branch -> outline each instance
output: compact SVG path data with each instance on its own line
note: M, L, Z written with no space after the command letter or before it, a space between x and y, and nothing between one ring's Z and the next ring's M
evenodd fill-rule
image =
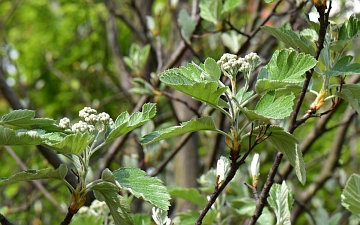
M159 164L158 168L157 168L148 175L153 177L156 176L157 176L176 155L182 148L191 137L194 133L186 133L180 140L178 143L178 144L163 161Z
M273 8L271 13L269 14L267 18L265 18L261 24L248 35L246 35L247 39L246 40L242 45L241 47L236 54L239 55L243 54L248 48L250 44L251 39L260 31L261 27L262 26L263 26L270 20L273 15L274 17L277 8L281 2L282 1L278 1Z
M256 208L248 224L254 225L261 214L266 203L266 198L268 197L270 189L274 182L274 179L283 156L282 152L278 152L275 159L263 189L261 192L259 200L256 203ZM306 78L303 85L302 90L299 97L296 105L292 114L289 127L288 132L292 134L296 128L300 125L296 119L301 106L303 101L313 73L315 69L312 69L306 72ZM318 59L324 43L326 33L326 29L328 25L329 21L328 22L329 15L331 8L331 0L330 1L329 10L325 13L325 9L320 11L317 7L319 14L320 27L319 34L319 38L317 44L317 50L314 57L316 59Z
M10 105L14 110L21 109L25 109L25 108L21 103L19 99L13 90L7 85L5 77L2 70L0 69L0 91L1 91ZM61 159L55 154L48 149L42 146L37 146L38 149L41 153L54 168L58 167L63 163ZM70 183L73 187L75 187L77 183L77 178L69 171L66 176L66 181ZM0 68L3 66L0 63Z
M14 224L8 221L4 216L5 215L0 214L0 221L1 225L14 225Z
M108 17L106 21L107 37L109 46L112 56L114 64L116 69L116 73L118 74L118 79L120 83L121 88L125 95L129 95L129 90L131 86L130 81L131 76L129 72L127 70L121 54L120 51L120 47L118 43L118 32L116 27L116 23L114 15L109 11L109 13Z
M344 114L341 122L342 126L338 130L333 141L333 144L331 150L328 155L327 160L322 165L322 169L316 178L309 186L305 191L300 194L300 198L303 203L307 203L333 174L333 171L337 168L340 157L341 151L343 147L348 129L351 123L352 119L356 116L356 112L349 105ZM294 223L302 211L302 207L296 205L293 211L291 216L292 224L296 224Z
M201 225L202 221L209 210L216 200L217 198L225 188L229 182L233 179L236 174L237 171L242 164L244 164L247 157L255 147L255 146L263 141L268 138L271 134L272 133L266 134L269 126L269 123L267 126L260 126L259 129L258 133L255 140L253 144L249 143L249 148L245 154L243 155L239 161L238 160L240 156L239 154L241 146L240 145L235 147L235 148L230 149L230 155L231 165L230 170L227 175L223 183L219 186L218 182L215 185L215 189L209 200L207 204L201 213L196 222L195 225ZM235 151L236 147L239 151ZM252 134L252 130L250 135L251 136ZM265 127L265 131L264 128Z
M51 195L41 183L37 180L33 180L32 182L49 201L52 204L57 208L60 212L65 213L65 211ZM4 146L5 149L9 154L16 162L20 167L22 170L26 170L28 169L24 163L22 161L10 147L6 146Z
M167 69L175 66L181 58L185 52L187 47L187 45L185 41L183 39L178 45L177 49L173 51L173 53L169 58L169 59L165 65L163 67L161 71L163 71ZM196 26L196 28L194 29L194 33L197 30L200 24L201 19L200 18L197 14L198 14L198 10L199 0L193 0L192 6L191 17L193 21L194 19ZM191 38L191 33L190 36Z

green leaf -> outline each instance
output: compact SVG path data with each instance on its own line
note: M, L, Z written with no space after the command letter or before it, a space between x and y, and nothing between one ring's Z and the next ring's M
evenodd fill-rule
M346 184L341 196L342 205L348 210L354 214L358 216L360 216L360 175L356 174L352 174L346 183Z
M156 115L156 104L152 103L145 103L142 108L142 112L136 112L131 115L131 116L126 112L121 113L118 117L115 122L115 127L109 133L106 137L106 142L109 142L124 134L125 134L146 123L147 122Z
M329 70L325 71L325 74L328 76L334 76L347 75L351 75L360 74L360 64L358 63L354 63L349 65L353 58L353 56L346 56L337 61L337 63Z
M71 225L85 225L83 224L90 225L102 225L103 223L103 217L101 217L91 214L81 214L77 213L73 218L71 221Z
M101 201L104 200L108 206L113 217L116 225L131 225L135 224L130 214L131 212L130 207L126 200L124 200L124 198L118 194L119 190L119 186L118 188L115 184L108 182L104 181L98 183L90 188L90 190L94 190L96 198Z
M139 213L138 213L131 215L133 216L134 224L139 225L146 225L151 224L151 220L149 215L144 213L143 214Z
M260 99L255 108L255 112L260 115L261 115L267 118L276 119L282 119L290 115L292 111L292 108L294 104L293 100L294 100L295 96L291 93L290 94L281 96L275 100L275 91L272 91L268 92Z
M133 44L130 46L129 57L124 56L124 60L127 66L132 70L138 75L141 75L141 71L144 67L146 62L147 61L151 46L149 44L145 45L142 49L139 45L135 44Z
M360 100L360 84L343 84L343 89L347 89L348 90L352 93L353 97L357 99L359 102Z
M284 87L289 84L299 84L304 81L304 73L315 66L318 61L311 56L303 53L298 53L294 50L290 49L284 49L275 51L269 63L259 74L258 80L256 84L256 89L257 93L261 93L268 90L273 90L279 88Z
M355 88L354 88L355 86L352 87L355 89L351 90L347 88L345 88L340 92L336 92L335 95L344 99L349 102L349 103L355 111L356 110L359 114L360 112L360 98L359 93L360 87L359 85L355 85L359 87Z
M205 61L204 66L205 70L209 76L212 81L219 81L221 75L221 71L219 66L217 64L215 60L211 58L207 58Z
M164 139L180 135L186 133L193 132L201 130L217 130L214 123L212 118L210 117L200 117L202 118L193 119L189 121L181 123L181 125L179 126L175 126L163 129L164 130L155 131L151 133L146 135L141 139L140 143L143 144L148 144Z
M46 132L42 130L17 130L15 131L9 128L4 127L0 125L0 146L7 145L11 146L12 145L39 145L41 144L43 140L41 136L41 135Z
M294 32L294 31L283 28L272 27L268 26L263 26L261 28L272 35L279 40L283 42L290 47L296 49L300 48L301 51L308 54L312 55L316 52L313 46L313 43L305 37L301 35Z
M220 17L222 8L222 0L201 0L199 5L200 11L200 16L205 20L211 22L215 24L218 24L221 19Z
M267 129L266 135L272 134L265 140L272 144L276 149L284 154L288 159L291 165L295 168L297 177L302 184L305 184L306 180L306 176L305 165L302 154L301 150L299 148L298 143L299 143L295 136L283 130L284 128L272 125ZM253 131L252 133L255 137L259 131L259 127L257 127ZM249 136L250 133L246 133L241 139L244 143L244 138ZM264 132L264 129L261 131Z
M187 67L176 68L164 71L160 76L160 80L167 85L176 89L188 95L193 97L198 100L207 103L211 106L215 106L218 103L220 96L229 88L227 87L218 88L218 81L212 81L204 80L201 75L203 72L197 67L191 64L188 64Z
M28 170L20 172L8 178L0 178L0 185L4 185L11 184L16 182L25 181L37 180L42 179L55 179L64 180L68 170L66 165L65 164L61 164L56 170L49 168L38 170Z
M224 3L221 13L222 14L226 13L227 12L228 12L236 7L241 4L242 0L226 0Z
M169 200L170 200L170 196L166 188L158 178L148 177L145 172L137 168L120 168L120 169L113 171L113 176L114 174L115 179L120 185L122 189L130 191L134 196L138 198L142 198L147 201L159 208L167 211L170 205Z
M51 119L47 118L34 118L35 114L35 111L31 110L15 110L3 116L0 120L0 124L6 124L19 127L26 129L40 129L52 132L57 131L62 131L62 129L58 127L55 123L56 123L56 120Z
M171 197L179 197L188 201L192 203L197 205L202 208L206 205L208 201L206 197L200 194L198 190L194 188L190 188L178 187L172 186L174 187L167 187L168 190Z
M190 36L193 32L195 29L195 24L188 13L185 9L181 9L178 16L178 23L181 28L181 32L182 36L186 41L188 43L190 43Z
M276 2L281 0L264 0L266 4L267 3L271 3Z
M43 142L46 146L62 154L71 154L80 155L85 149L92 141L94 137L87 132L85 133L78 133L72 134L65 136L61 141L55 142L51 142L47 140Z
M138 78L136 77L132 79L133 83L135 87L131 88L130 91L132 93L140 95L147 95L152 96L154 91L154 90L153 86L146 81L142 78Z
M348 40L355 39L359 36L360 30L360 22L356 17L355 15L351 15L347 22L343 24L340 28L338 38L338 40Z
M270 61L266 68L268 72L268 80L277 80L285 82L294 83L298 83L303 81L305 79L302 76L306 71L312 68L317 64L317 60L310 55L302 53L298 53L292 49L281 49L283 50L278 50L274 52Z
M35 111L31 110L15 110L11 112L2 116L2 117L0 120L0 122L5 123L11 125L17 126L18 124L22 124L23 122L28 121L33 118L34 118L35 114Z
M245 87L242 87L236 94L236 99L239 104L240 104L247 100L253 95L253 91L251 91L245 92Z
M277 220L276 224L279 225L291 225L290 216L290 214L294 200L290 191L286 185L287 184L283 181L282 185L278 184L274 184L271 188L270 190L268 199L267 199L269 204L273 209L275 213Z
M232 30L230 31L224 32L221 34L221 38L223 45L227 47L231 53L236 53L240 48L240 44L242 43L241 39L242 41L243 36L239 35L236 31Z

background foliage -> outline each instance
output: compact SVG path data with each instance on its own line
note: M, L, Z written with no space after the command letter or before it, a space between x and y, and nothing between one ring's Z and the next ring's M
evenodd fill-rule
M86 106L107 112L114 118L124 111L139 111L145 102L157 102L157 114L153 121L139 129L118 139L98 152L92 162L93 178L100 178L102 169L109 167L112 171L125 166L139 167L153 176L157 176L169 186L169 191L173 198L171 214L179 224L193 224L204 204L206 194L212 193L215 174L213 170L220 155L229 155L223 136L213 132L198 132L144 146L139 145L140 137L153 130L176 125L195 117L210 115L214 118L218 128L228 131L229 123L223 115L214 113L208 108L178 92L164 86L157 75L169 68L180 66L192 61L198 64L208 57L218 60L224 52L230 52L241 56L256 51L266 65L275 51L292 45L277 40L267 32L259 27L263 25L288 28L299 31L309 27L305 12L316 22L317 16L311 1L290 1L267 4L260 0L228 0L223 7L222 1L108 0L101 1L93 0L72 1L68 0L2 0L0 4L0 82L1 86L0 115L6 114L12 109L26 108L36 110L37 116L59 119L63 117L76 118L79 110ZM304 187L298 180L287 159L283 159L276 181L280 183L284 178L294 195L294 207L291 219L298 224L309 222L315 224L329 224L333 220L340 224L354 220L350 213L339 204L346 181L352 173L359 171L359 117L342 102L330 113L320 118L311 118L295 131L306 163L307 179ZM63 219L69 199L68 189L55 181L45 180L40 183L47 190L41 193L35 183L18 183L0 187L0 212L16 224L49 224ZM222 196L204 220L203 224L232 224L236 221L245 221L253 212L255 207L251 191L242 183L252 181L247 166L240 168L240 175L226 189L227 196ZM65 160L43 149L34 147L13 147L9 149L0 147L1 164L0 177L6 177L26 169L38 169L59 165L60 160ZM262 142L255 151L260 153L261 163L259 187L263 186L276 153L275 148ZM336 23L343 23L358 7L359 1L334 1L330 19ZM133 212L149 214L151 210L149 204L129 198ZM359 63L359 44L357 38L345 47L344 54L354 55L354 61ZM314 95L307 94L300 111L303 115L314 99ZM267 208L258 222L265 224L274 219ZM223 202L231 205L231 211L220 211ZM359 83L358 75L352 77L349 83ZM313 82L314 89L320 90L321 82ZM312 53L309 49L299 46L302 52ZM244 85L244 79L238 78L239 86ZM253 78L249 83L253 89L254 82ZM68 174L70 180L75 178Z

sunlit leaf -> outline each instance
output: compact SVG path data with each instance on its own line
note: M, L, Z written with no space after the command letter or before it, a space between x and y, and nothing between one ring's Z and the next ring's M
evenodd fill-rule
M340 28L338 38L340 40L345 40L354 39L358 37L360 33L360 22L356 17L355 15L351 15L347 22L343 23L341 27Z
M179 126L175 126L163 129L164 130L155 131L151 133L146 135L141 139L140 143L143 144L148 144L164 139L180 135L186 133L193 132L201 130L217 130L214 123L212 118L210 117L201 117L203 118L193 119L189 121L181 123L181 125Z
M190 188L178 187L172 186L174 187L169 187L167 188L171 197L178 197L186 200L201 207L205 207L205 206L207 202L208 201L206 197L200 194L198 190L194 188Z
M188 42L186 43L190 43L190 36L193 32L195 29L195 24L193 20L192 20L190 16L185 9L181 9L178 15L178 23L181 28L181 31L182 37Z
M44 143L43 144L52 149L62 154L73 154L80 155L85 149L92 141L93 139L93 135L91 135L87 132L83 133L76 133L65 136L61 141L57 142L56 141L52 142L48 140L44 141Z
M269 33L279 40L283 42L290 47L296 49L300 48L301 51L308 54L313 55L315 52L315 48L314 50L313 44L310 40L303 36L294 32L294 31L283 28L272 27L268 26L264 26L260 28L262 29Z
M355 89L354 88L352 92L350 89L345 88L340 92L336 92L335 95L339 97L344 99L349 102L349 103L355 111L356 110L359 114L360 112L360 101L359 94L360 86L356 89L358 90ZM355 87L354 85L353 87Z
M55 123L56 123L56 120L51 119L47 118L34 118L35 114L35 111L31 110L15 110L3 116L0 120L0 124L6 124L26 129L40 129L48 131L62 131L62 129L58 127Z
M212 81L219 81L221 75L221 71L215 60L211 58L207 58L205 61L204 66L204 68L207 73Z
M266 67L262 69L259 74L258 79L256 85L256 91L259 93L269 90L273 90L279 88L284 87L289 84L299 84L304 81L304 73L315 66L318 61L311 56L303 53L298 53L292 49L284 49L275 51L270 61Z
M187 67L176 68L167 70L160 75L160 80L167 85L176 89L188 95L193 97L198 100L207 103L212 106L217 105L220 97L228 88L226 87L218 88L218 82L214 81L204 80L201 75L203 71L191 64L188 64Z
M16 125L15 126L31 119L34 118L35 114L35 111L31 110L15 110L11 112L2 116L0 120L0 122L12 125Z
M360 175L356 174L352 174L346 183L346 184L341 196L342 205L347 209L354 214L358 216L360 216Z
M298 145L299 142L296 137L289 133L285 131L282 127L271 125L267 130L265 135L269 135L266 141L272 144L276 149L284 154L288 159L291 165L295 168L296 174L299 180L304 185L306 181L306 174L305 165L302 153ZM259 127L257 127L253 131L252 133L255 137L259 131ZM249 136L251 133L246 133L241 139L244 143L244 138ZM265 131L265 127L262 131L263 132Z
M39 145L41 144L43 140L42 135L46 132L43 130L13 130L9 128L4 127L0 125L0 145Z
M242 0L226 0L224 3L223 7L221 12L222 14L228 12L236 7L241 4Z
M295 96L291 93L287 95L280 96L279 98L275 99L275 91L271 91L269 92L268 92L260 99L255 108L255 112L260 115L273 119L282 119L290 115L292 111L292 108L294 104L293 100L294 100Z
M337 63L329 70L325 71L325 74L328 76L334 76L347 75L351 75L360 74L360 64L358 63L354 63L350 64L353 58L353 56L346 56L337 61Z
M221 17L222 4L222 0L201 0L199 5L200 11L200 16L205 20L213 23L216 24L221 20L220 15Z
M119 190L119 186L118 188L115 184L109 182L103 181L104 182L99 182L91 187L91 191L92 190L97 193L95 194L96 198L100 201L104 200L108 206L113 217L116 225L134 225L134 222L130 214L131 212L130 207L126 200L120 195L118 194Z
M48 168L39 170L28 170L20 172L8 178L0 178L0 185L3 185L10 184L22 181L27 181L43 179L55 179L64 180L68 170L66 165L65 164L61 164L57 169Z
M145 103L142 108L142 112L136 112L134 113L130 116L127 112L121 113L118 117L115 122L115 126L106 136L106 142L109 142L113 140L122 135L127 133L144 124L156 115L156 104L152 103Z
M167 211L170 204L169 199L170 201L170 196L166 188L163 184L162 181L157 178L146 176L146 173L140 169L136 168L120 168L120 169L113 171L113 176L114 174L115 179L120 185L122 189L130 191L135 197L144 199L159 208Z
M287 184L283 181L282 185L278 184L274 184L271 188L270 190L268 199L267 199L269 204L273 209L275 213L277 220L276 224L279 225L291 225L290 216L290 214L294 200L290 191L286 185Z

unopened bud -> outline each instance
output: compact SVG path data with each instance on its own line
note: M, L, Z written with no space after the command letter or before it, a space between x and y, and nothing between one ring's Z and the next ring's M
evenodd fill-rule
M259 172L260 164L259 154L257 152L256 155L255 153L252 161L251 164L252 183L253 187L256 188L257 188L258 180L258 178L260 174Z

